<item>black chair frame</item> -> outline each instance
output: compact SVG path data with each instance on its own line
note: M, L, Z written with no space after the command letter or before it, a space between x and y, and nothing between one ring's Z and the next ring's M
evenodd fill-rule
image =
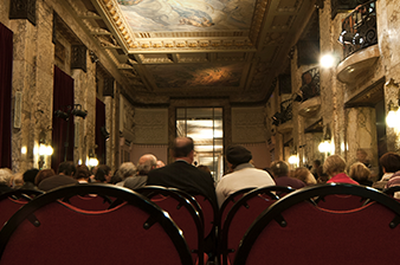
M350 184L338 183L330 183L326 184L302 188L291 193L276 202L261 214L253 223L246 233L239 247L237 254L235 258L234 265L241 265L246 264L246 260L254 243L255 242L265 226L271 221L276 220L282 226L286 226L287 222L283 218L280 213L294 205L300 202L306 201L310 201L314 198L324 195L331 195L335 194L342 195L353 195L368 198L372 201L374 201L384 205L393 211L397 216L389 225L395 227L400 224L400 204L388 196L373 188Z

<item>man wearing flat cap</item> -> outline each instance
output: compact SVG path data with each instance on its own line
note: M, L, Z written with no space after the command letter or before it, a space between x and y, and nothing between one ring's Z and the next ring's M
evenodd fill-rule
M255 188L267 186L272 186L276 185L273 179L267 172L263 170L257 169L250 163L252 156L251 152L244 147L239 145L230 145L226 150L226 157L228 165L233 172L226 175L220 180L216 188L217 201L220 207L225 199L231 194L241 189L254 187Z

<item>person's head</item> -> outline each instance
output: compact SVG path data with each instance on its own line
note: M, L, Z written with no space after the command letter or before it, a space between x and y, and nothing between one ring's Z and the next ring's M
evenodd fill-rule
M317 182L315 178L312 174L307 168L303 167L300 167L295 169L293 176L298 179L305 183L307 185L312 185L317 184Z
M146 176L149 172L157 167L157 159L154 155L150 154L146 154L142 156L141 156L138 162L137 167L137 171L138 175Z
M35 178L34 184L37 186L38 186L40 182L49 177L56 175L53 169L43 169L39 171Z
M345 172L346 164L345 160L340 156L338 155L330 155L325 161L323 167L323 171L332 177L340 173L341 173Z
M287 162L283 161L275 161L271 163L270 169L274 177L279 177L288 176L289 172L289 165Z
M211 171L209 167L205 165L198 165L197 167L198 169L203 171L211 175Z
M381 157L379 160L379 162L382 167L384 172L391 173L392 173L396 172L400 170L400 155L396 154L398 153L390 152L388 152L381 156Z
M321 161L319 160L314 160L312 165L314 169L315 168L316 169L321 166Z
M252 158L252 155L250 151L244 147L240 145L231 145L227 147L226 152L226 159L229 165L232 169L236 168L239 164L249 163Z
M369 177L371 173L370 169L365 166L362 162L356 162L350 167L349 176L353 179L357 181L363 181L368 180Z
M89 169L86 165L80 165L76 167L76 171L73 177L77 180L84 180L88 181L91 174L90 170Z
M76 168L73 162L71 161L64 161L59 164L58 170L58 174L61 175L71 176L71 177L75 174L76 170Z
M156 168L161 168L165 166L165 163L163 161L159 160L157 162Z
M12 184L11 185L14 189L19 188L24 185L23 174L21 173L18 173L14 174L12 181Z
M111 181L111 169L109 166L105 165L99 165L97 168L95 175L95 179L97 182L108 183Z
M1 168L0 171L0 185L5 186L10 186L10 180L11 180L13 175L11 170L7 168Z
M120 177L123 180L131 176L135 176L136 174L136 166L131 162L124 162L126 163L122 163L117 173L119 178Z
M366 162L367 160L367 156L368 156L367 152L363 149L359 148L358 150L357 148L356 157L357 161L362 162Z
M194 159L194 143L192 138L188 137L177 137L174 141L171 151L172 151L172 156L176 159L183 159L190 163L192 163Z
M30 169L28 170L23 173L23 179L25 183L28 182L34 183L35 182L35 178L39 171L39 169Z

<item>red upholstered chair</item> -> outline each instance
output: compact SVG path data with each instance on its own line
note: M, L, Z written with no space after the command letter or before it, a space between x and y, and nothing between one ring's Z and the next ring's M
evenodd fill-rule
M4 225L13 214L23 206L37 196L43 193L43 192L35 190L13 190L15 191L8 192L0 195L0 229Z
M227 197L221 206L219 210L218 227L220 229L224 228L222 226L224 222L229 211L233 206L244 194L249 192L254 189L256 188L254 187L250 188L247 188L239 190L233 193Z
M398 264L398 247L400 243L400 204L377 190L356 185L344 184L327 184L319 186L304 188L296 191L279 200L257 218L245 235L235 257L234 265L250 264L252 265L265 264L267 260L269 264L373 264ZM357 196L370 199L371 203L356 209L348 210L330 210L321 208L313 202L313 198L333 194Z
M350 210L355 209L361 207L369 202L368 198L364 198L362 197L349 194L331 194L329 195L322 195L315 199L315 201L321 209L322 208L332 210Z
M268 186L252 190L247 193L235 203L228 213L220 231L220 235L219 248L218 252L222 260L221 264L225 265L232 264L241 240L245 233L252 223L262 212L279 199L279 198L274 192L278 191L283 194L291 193L294 190L288 187L272 186Z
M135 191L145 196L162 208L163 210L167 211L172 219L182 231L191 252L195 264L205 264L207 260L204 257L204 237L203 239L204 231L203 222L197 209L193 204L197 204L194 198L190 195L180 190L173 188L169 188L158 186L146 186Z
M0 264L39 264L43 265L52 264L66 265L75 264L167 264L171 265L182 264L193 264L190 252L180 230L168 216L166 212L143 196L128 189L106 185L89 185L85 186L69 186L41 195L24 206L16 213L10 219L0 232ZM60 200L73 194L84 194L82 193L114 197L125 201L112 209L97 211L88 211L77 208Z
M109 196L106 196L94 194L73 194L73 195L66 197L62 199L63 201L83 210L105 210L109 208L113 201ZM79 186L91 185L93 184L79 184ZM106 184L101 184L104 185L108 185Z

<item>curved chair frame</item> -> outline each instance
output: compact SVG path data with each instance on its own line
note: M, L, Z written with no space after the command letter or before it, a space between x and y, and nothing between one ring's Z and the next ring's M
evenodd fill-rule
M265 227L273 220L280 220L280 213L301 202L309 200L322 195L345 194L349 194L367 198L378 203L382 204L394 212L399 218L400 214L400 204L391 198L373 188L356 185L339 183L330 183L327 184L303 188L299 190L295 191L274 203L274 204L262 213L253 223L244 236L235 258L234 265L241 265L245 264L253 245ZM285 220L281 220L280 223L285 226Z
M200 207L193 197L185 192L175 188L168 188L161 186L147 186L134 190L151 200L154 196L161 195L173 198L181 206L185 207L188 212L191 216L196 227L197 231L197 247L189 250L193 253L196 253L198 257L198 264L204 264L204 237L203 239L204 231L203 220L201 219L200 212L196 209L197 207L202 211ZM192 232L193 231L184 231L183 229L184 234ZM171 217L174 221L174 215L170 214ZM179 228L179 223L177 219L176 221ZM157 203L155 200L154 202L156 205ZM164 210L168 212L167 208ZM193 245L188 247L194 247Z
M125 188L107 185L97 184L92 184L90 185L76 185L59 188L47 193L45 193L37 197L24 206L14 214L0 232L0 261L8 242L20 224L37 210L53 202L60 200L73 194L100 194L117 198L120 198L127 203L135 206L149 214L155 222L159 223L166 233L171 239L175 247L176 248L182 264L193 264L191 255L185 240L182 236L182 232L168 216L168 214L155 204L142 195Z
M264 187L253 189L238 200L232 207L229 211L225 220L223 227L220 231L220 235L219 250L218 252L222 258L222 264L225 265L229 264L228 261L228 254L233 252L235 250L228 250L228 240L230 232L230 228L233 221L238 211L243 207L248 207L247 202L253 198L263 194L267 195L270 199L275 200L279 200L280 197L273 193L274 192L286 193L287 194L296 190L290 187L276 186L267 186Z

